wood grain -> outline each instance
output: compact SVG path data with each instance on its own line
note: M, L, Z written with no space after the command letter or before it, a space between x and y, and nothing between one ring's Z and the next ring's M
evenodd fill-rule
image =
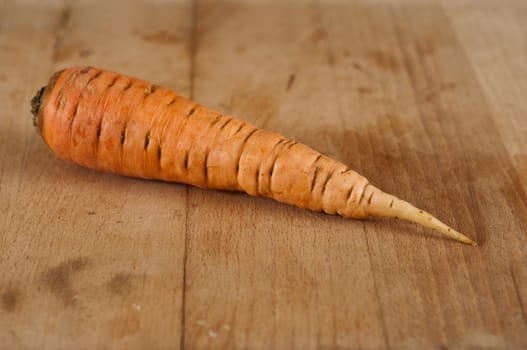
M126 348L181 349L267 348L280 349L518 349L527 348L527 142L526 62L527 8L525 1L452 1L414 0L316 1L288 0L68 1L0 1L0 223L0 349ZM412 224L387 220L356 221L312 213L266 200L233 193L205 191L180 185L136 180L95 172L62 162L49 151L33 130L28 101L54 70L76 64L90 64L127 73L167 86L204 104L248 120L261 127L284 133L350 165L383 189L417 204L480 242L478 249L460 245Z

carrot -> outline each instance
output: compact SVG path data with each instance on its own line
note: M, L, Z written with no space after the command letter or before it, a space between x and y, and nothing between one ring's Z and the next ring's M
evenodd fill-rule
M260 129L248 123L205 107L162 87L120 74L91 67L73 67L55 73L46 86L40 89L32 101L34 122L47 145L61 158L92 168L128 176L183 183L209 189L243 191L253 196L263 196L311 210L340 215L347 218L366 218L370 216L399 218L431 228L461 242L476 245L474 241L446 225L428 213L392 195L385 193L373 185L364 177L340 163L302 144L275 133Z

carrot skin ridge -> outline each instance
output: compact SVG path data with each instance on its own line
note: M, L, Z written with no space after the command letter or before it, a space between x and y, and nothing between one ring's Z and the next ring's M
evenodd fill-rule
M337 161L282 135L257 128L251 124L205 107L160 86L121 74L91 67L73 67L54 73L46 87L39 90L31 102L34 123L46 144L62 158L92 168L128 176L182 183L209 189L242 191L253 196L262 196L303 208L358 219L373 216L399 218L433 229L453 239L467 244L476 245L474 241L443 223L428 213L392 195L385 193L370 183L366 178Z

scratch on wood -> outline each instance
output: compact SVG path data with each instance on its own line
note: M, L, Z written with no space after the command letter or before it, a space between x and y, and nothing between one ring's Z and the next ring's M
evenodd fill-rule
M286 91L289 91L293 85L295 81L295 75L296 77L295 73L292 73L289 77L286 87Z

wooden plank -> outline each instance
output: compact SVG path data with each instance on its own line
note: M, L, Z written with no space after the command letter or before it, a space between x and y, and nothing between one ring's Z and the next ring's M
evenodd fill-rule
M311 213L263 199L257 199L242 195L189 189L189 222L185 301L185 347L192 348L382 348L386 346L382 315L377 299L362 223ZM331 85L334 77L330 60L324 48L326 35L319 23L314 27L312 23L319 20L317 6L261 2L248 5L237 2L200 1L196 10L196 44L194 98L202 103L251 121L257 125L282 132L336 156L346 153L341 133L335 134L343 122L334 117L339 111Z
M59 160L48 150L31 125L28 102L36 90L56 69L75 64L90 64L126 72L158 82L186 93L189 87L186 39L190 22L188 18L189 7L186 1L150 5L141 1L113 2L91 1L74 4L40 5L35 2L7 4L3 10L0 43L2 48L1 83L2 121L0 155L0 184L1 188L0 283L0 343L2 348L178 348L180 344L184 246L186 215L186 187L136 180L94 172Z

